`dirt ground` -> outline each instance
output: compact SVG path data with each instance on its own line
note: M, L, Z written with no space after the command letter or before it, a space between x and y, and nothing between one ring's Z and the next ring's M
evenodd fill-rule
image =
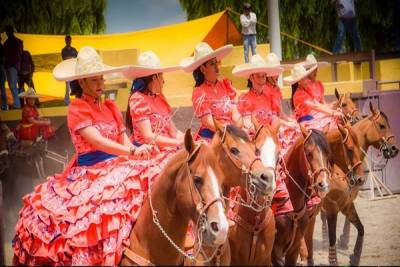
M360 218L364 226L365 233L364 244L360 265L378 266L381 265L400 265L400 211L399 213L400 198L397 194L395 198L384 199L371 201L367 192L362 192L356 200L355 204ZM321 228L321 221L318 215L314 236L314 263L317 265L328 265L328 241L324 242L322 239ZM349 249L343 250L337 246L338 263L343 266L349 264L349 257L352 253L357 235L357 230L351 225ZM337 238L339 238L343 228L344 220L344 216L340 215L338 217Z

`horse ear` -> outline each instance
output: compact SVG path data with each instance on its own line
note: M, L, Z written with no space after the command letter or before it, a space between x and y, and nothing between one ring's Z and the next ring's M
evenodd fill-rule
M185 148L189 154L191 154L195 148L196 146L192 136L191 131L190 129L187 129L185 133Z
M369 102L369 107L371 112L374 116L378 113L377 112L372 103L373 102Z
M213 120L216 130L222 133L224 132L224 128L223 124L218 121L214 119Z
M340 100L340 95L337 88L335 88L335 92L334 92L337 99Z
M304 138L306 138L308 136L309 132L304 126L300 124L300 129Z
M273 117L272 121L271 122L271 129L273 133L278 133L278 131L280 127L282 124L282 122L280 118L278 117Z
M342 105L344 101L345 95L340 95L342 96L339 96L338 104L338 108L340 108Z
M327 133L328 134L330 128L330 124L329 123L323 127L322 131L326 137Z
M261 126L254 114L251 115L251 120L256 130L256 133L257 131L260 127Z

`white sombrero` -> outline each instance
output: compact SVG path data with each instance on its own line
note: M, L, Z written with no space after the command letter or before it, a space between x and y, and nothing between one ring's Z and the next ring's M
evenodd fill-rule
M93 47L86 46L81 48L76 58L68 59L63 61L56 66L53 71L53 74L56 80L63 81L70 81L90 77L118 72L121 72L126 69L126 66L114 67L104 64L100 56Z
M286 77L283 79L285 83L290 85L296 83L306 77L311 73L317 68L317 65L315 65L307 70L305 68L303 64L302 63L298 63L294 65L294 66L291 70L291 75Z
M138 65L130 65L124 73L127 78L132 79L148 76L153 74L174 71L182 68L179 66L173 66L165 67L161 66L160 61L158 57L155 53L151 51L147 51L140 54L138 58Z
M33 88L29 87L27 91L20 93L18 96L22 98L39 98L39 96L38 96Z
M315 65L319 68L328 66L330 64L326 61L317 61L314 55L312 54L307 55L307 56L305 61L301 62L304 66L307 69Z
M254 54L251 58L249 63L242 64L234 67L233 71L232 69L232 74L239 77L249 77L251 74L256 73L266 73L268 77L271 76L275 76L280 74L283 72L283 68L276 66L275 67L269 66L266 63L259 54Z
M293 64L282 64L280 63L280 59L278 57L275 53L269 53L266 58L266 64L271 67L280 67L284 69L284 70L288 70L292 68L293 66Z
M180 63L184 70L188 72L191 72L204 63L212 59L213 58L217 58L215 59L219 60L223 58L228 54L230 53L233 48L232 44L226 45L215 50L212 49L207 43L203 42L202 42L198 44L197 44L194 51L194 56L183 59Z

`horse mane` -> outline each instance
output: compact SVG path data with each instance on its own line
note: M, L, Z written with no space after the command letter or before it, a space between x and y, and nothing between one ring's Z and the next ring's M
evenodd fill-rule
M319 147L320 147L322 151L325 155L329 156L331 153L329 145L327 141L327 139L322 131L315 129L311 129L312 132L309 139L315 144Z
M231 124L230 124L226 126L226 131L232 135L240 138L247 142L249 142L250 141L248 136L246 132L240 128L235 126Z

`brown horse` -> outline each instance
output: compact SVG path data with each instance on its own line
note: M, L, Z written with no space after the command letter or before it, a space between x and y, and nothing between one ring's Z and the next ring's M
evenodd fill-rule
M371 115L361 120L352 126L352 128L356 134L360 146L362 150L361 159L363 160L365 156L364 151L365 153L370 145L382 151L385 158L390 159L396 157L399 151L396 145L396 141L389 124L387 116L381 111L375 109L370 102L370 107ZM346 219L340 239L339 243L342 247L347 248L349 240L350 224L351 223L355 226L359 234L364 234L364 228L355 210L354 205L349 208L354 210L354 215L350 218L346 218ZM351 263L355 265L359 264L359 255L361 255L362 249L362 239L357 239L356 246L357 248L351 258Z
M201 243L210 246L218 246L226 242L228 231L228 225L223 206L223 202L217 177L221 175L221 169L216 168L218 161L206 144L195 145L189 130L187 130L185 136L185 148L180 151L171 159L157 178L153 186L149 187L149 193L134 227L130 235L130 246L125 251L120 265L130 265L134 264L145 265L153 264L158 265L177 265L182 263L185 253L183 250L186 235L190 219L196 223L194 231L198 232L197 237Z
M217 131L210 144L210 148L215 156L215 159L220 168L224 170L223 175L219 176L225 197L228 201L229 192L232 187L240 186L243 199L238 201L240 207L244 205L257 210L262 210L266 207L261 205L256 200L270 196L275 186L275 175L273 170L263 163L266 161L271 165L271 156L265 157L266 152L262 151L266 149L263 145L265 140L274 135L271 133L277 131L268 127L259 131L255 138L254 142L250 141L247 135L243 130L231 125L225 127L215 121ZM228 242L216 250L205 245L201 246L202 253L193 261L185 261L186 265L196 265L204 263L208 265L229 265L231 261L231 248L236 253L238 244L235 240L234 242ZM195 250L199 249L199 244L196 244ZM269 141L267 145L271 145Z
M362 118L355 104L352 100L349 93L346 93L342 95L341 96L336 88L335 89L335 95L337 99L337 101L333 102L333 108L341 110L347 120L352 124L354 124Z
M329 218L328 222L330 249L330 263L335 264L336 254L334 254L335 250L336 234L336 227L337 215L339 211L344 212L353 201L360 187L365 182L361 161L361 153L356 135L349 124L342 126L338 124L338 129L333 130L328 133L327 137L332 153L332 159L336 167L333 172L332 178L329 183L329 191L327 195L322 201L323 213ZM310 221L305 232L305 236L306 248L303 243L300 254L303 261L307 259L307 265L313 265L313 235L316 217L320 209L319 205L307 211ZM342 170L344 175L339 171Z
M236 266L269 266L272 264L271 255L275 237L275 219L271 209L268 205L263 204L263 208L259 209L246 205L236 204L234 217L235 225L230 227L229 236L231 251L231 265ZM279 144L277 138L277 132L279 125L276 124L271 127L269 125L258 127L254 140L257 150L264 165L274 174L278 162L279 148ZM273 196L274 191L270 191L268 195L259 197L260 203L269 203ZM249 201L249 197L243 184L240 190L240 196L247 204Z
M308 218L305 214L307 200L311 198L311 194L314 190L322 199L328 191L328 180L330 179L329 162L330 149L325 136L321 131L313 130L308 131L302 126L300 126L302 134L296 141L287 153L282 161L283 169L286 176L285 182L287 186L294 211L286 214L275 216L276 226L277 231L273 248L272 259L274 265L295 265L299 254L300 241L303 236L308 222Z

